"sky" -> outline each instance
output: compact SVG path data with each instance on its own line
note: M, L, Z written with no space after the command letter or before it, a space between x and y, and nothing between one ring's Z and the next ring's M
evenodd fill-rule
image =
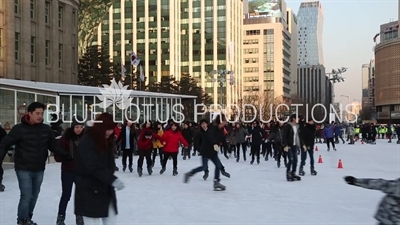
M398 0L320 0L324 11L323 49L326 71L329 72L333 69L344 67L348 68L347 72L342 75L346 78L345 82L335 84L335 101L340 102L347 103L348 99L339 95L346 95L350 97L350 101L361 101L361 89L362 81L361 68L362 64L368 63L374 56L373 48L375 44L372 40L375 34L379 33L380 25L392 21L396 21L398 16ZM286 0L287 6L293 9L297 13L302 0Z

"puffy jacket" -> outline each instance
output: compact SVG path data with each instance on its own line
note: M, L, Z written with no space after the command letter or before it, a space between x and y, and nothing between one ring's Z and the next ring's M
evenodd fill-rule
M50 126L42 123L38 124L33 124L29 122L29 116L27 115L21 118L21 123L14 125L13 127L6 137L4 137L0 144L0 161L2 161L8 150L12 145L15 145L15 149L14 162L16 170L22 170L34 172L43 171L47 162L48 154L48 150L54 153L65 157L69 155L69 153L58 147L53 131Z
M330 125L326 125L323 130L323 137L326 138L333 138L334 136L334 126Z
M164 145L160 142L161 141L157 139L153 141L153 148L162 148L163 146ZM158 134L156 135L163 136L164 132L161 128L157 133Z
M400 224L400 215L399 211L400 201L400 179L394 180L372 179L355 179L355 185L363 188L381 191L387 195L382 199L377 212L374 217L382 224L389 225L396 225Z
M153 132L151 128L142 128L140 132L137 145L138 145L138 150L152 150L152 145L153 139L164 140L158 135ZM151 132L152 134L152 139L146 139L145 137L145 133L147 132Z
M335 126L335 128L334 132L336 136L341 136L342 134L342 130L341 126Z
M351 126L349 127L348 128L348 135L350 136L354 136L355 134L355 128Z
M180 152L179 151L179 144L181 143L186 147L188 147L188 143L187 142L180 131L177 131L175 132L171 130L166 130L163 135L162 137L165 141L165 143L163 148L163 152L172 153Z

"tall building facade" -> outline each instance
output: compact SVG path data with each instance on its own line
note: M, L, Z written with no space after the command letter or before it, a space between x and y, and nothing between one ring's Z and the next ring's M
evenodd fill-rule
M324 14L322 6L319 1L311 1L309 2L302 2L297 15L298 21L298 63L300 66L311 65L323 65L324 63L323 51L322 38L323 30Z
M296 52L292 50L297 48L292 39L296 38L297 32L293 37L291 31L296 31L295 24L291 24L296 20L292 17L287 21L282 17L263 17L255 14L249 13L242 22L244 23L243 50L244 69L243 76L243 95L248 97L255 96L261 96L265 101L272 102L279 99L286 101L291 98L291 84L292 78L295 74L297 66L296 62L297 57Z
M298 54L298 47L297 49L298 43L298 22L297 17L293 10L291 8L287 8L287 28L291 36L290 44L291 48L290 47L291 53L291 86L291 95L295 95L297 92L297 71L298 65L297 67L298 58L297 60Z
M78 12L79 0L13 0L0 0L0 44L0 78L4 78L45 82L76 84L77 80L78 48L78 23L77 16Z
M371 59L370 62L369 67L370 71L369 69L368 89L368 104L371 110L371 119L376 119L376 115L375 98L375 59Z
M214 99L214 103L224 104L237 102L241 88L242 62L242 34L243 4L242 0L221 0L211 1L189 0L140 0L136 1L122 0L117 0L110 9L108 14L99 26L97 35L92 44L101 45L108 42L109 51L113 62L120 62L126 65L130 65L130 55L133 50L141 60L147 84L158 82L165 76L174 76L177 80L184 74L190 74ZM231 76L221 77L214 73L215 70L226 70L234 72L234 80L230 80Z
M399 37L388 39L382 36L381 37L381 42L375 46L375 52L375 103L377 114L377 118L378 122L386 123L400 123L400 67L398 66L400 63L400 39ZM381 34L385 34L386 28L398 23L398 21L381 25Z
M362 107L365 109L370 107L369 102L369 98L368 94L369 86L370 68L370 64L363 64L362 67L362 97L361 101L362 103Z
M333 85L325 71L324 62L322 40L324 14L322 4L318 1L310 1L308 2L301 2L297 16L298 24L297 63L298 67L297 72L297 90L296 95L304 102L310 104L316 104L318 103L326 105L332 104L333 98Z

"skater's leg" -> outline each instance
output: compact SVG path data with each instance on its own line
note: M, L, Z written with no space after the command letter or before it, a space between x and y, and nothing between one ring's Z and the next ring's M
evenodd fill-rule
M256 153L255 151L257 158L258 163L260 160L260 145L257 145L256 148Z
M330 141L332 145L333 149L335 149L335 143L333 139L334 138L330 138Z
M177 168L178 160L177 161L178 153L172 153L173 164L173 168Z
M138 159L137 165L138 169L142 169L143 165L143 163L145 156L145 150L141 149L138 149L139 158Z
M328 138L324 139L326 140L326 144L328 149L330 149L330 142Z
M152 161L151 157L152 153L151 149L145 151L145 156L146 160L147 168L152 168Z
M68 203L70 200L70 196L71 198L73 184L76 176L75 173L67 171L61 171L62 191L61 199L60 199L58 211L58 215L62 215L65 216Z
M164 158L163 148L159 148L158 150L160 161L160 165L162 166Z
M298 158L298 153L297 155L298 148L297 146L293 146L289 151L293 152L292 153L292 172L295 173L297 168Z
M221 164L219 158L216 156L213 157L209 159L214 163L215 167L215 174L214 179L216 180L220 180L220 178Z
M293 154L292 148L294 147L289 148L289 149L287 153L288 160L287 167L286 166L287 173L290 173L291 171L291 167L293 166L294 156L292 155L297 155L297 152L294 152Z
M162 168L166 168L166 167L168 160L171 156L171 154L169 153L164 152L163 155L163 157Z
M305 152L302 148L301 153L301 159L300 168L303 168L305 166L307 157L307 152Z
M124 151L127 151L128 162L129 168L132 168L133 164L133 149L127 149Z
M308 152L310 159L310 168L313 169L314 169L314 151L311 147L310 151L309 149Z
M126 149L122 149L122 164L125 169L127 165L127 159L128 153Z
M255 156L257 149L256 145L251 145L251 149L252 161L254 161L255 160ZM258 149L259 151L259 148Z
M153 148L152 155L152 160L154 163L157 156L158 149L157 148Z
M266 151L267 149L266 153L266 157L272 157L272 144L273 143L269 142L264 144L266 144Z

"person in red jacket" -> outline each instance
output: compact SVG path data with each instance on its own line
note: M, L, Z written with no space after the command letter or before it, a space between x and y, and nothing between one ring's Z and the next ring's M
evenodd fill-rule
M75 183L76 176L75 161L74 157L76 154L79 142L79 138L80 139L83 133L83 120L81 116L76 116L73 121L70 128L68 128L58 142L59 147L70 153L72 160L67 160L62 157L63 156L57 155L54 157L57 162L61 162L61 173L62 189L62 193L61 198L59 204L58 215L56 223L58 225L65 225L64 220L65 222L66 209L71 196L73 183ZM76 225L83 225L83 220L82 216L76 215Z
M177 168L177 156L179 152L179 144L183 144L185 148L189 148L188 143L183 136L181 132L177 123L173 122L170 127L171 129L166 130L163 135L162 137L165 141L164 140L165 143L163 148L163 152L164 156L162 168L160 172L160 175L164 173L166 169L166 165L169 158L172 157L173 163L173 174L175 177L178 173Z
M152 168L152 161L151 156L153 144L153 139L157 139L161 141L165 140L158 135L153 132L152 127L152 121L148 121L143 124L143 125L138 138L137 143L139 158L137 163L138 165L137 171L139 176L141 177L143 173L143 168L142 170L144 158L146 158L146 162L147 166L148 174L151 175L153 171Z

